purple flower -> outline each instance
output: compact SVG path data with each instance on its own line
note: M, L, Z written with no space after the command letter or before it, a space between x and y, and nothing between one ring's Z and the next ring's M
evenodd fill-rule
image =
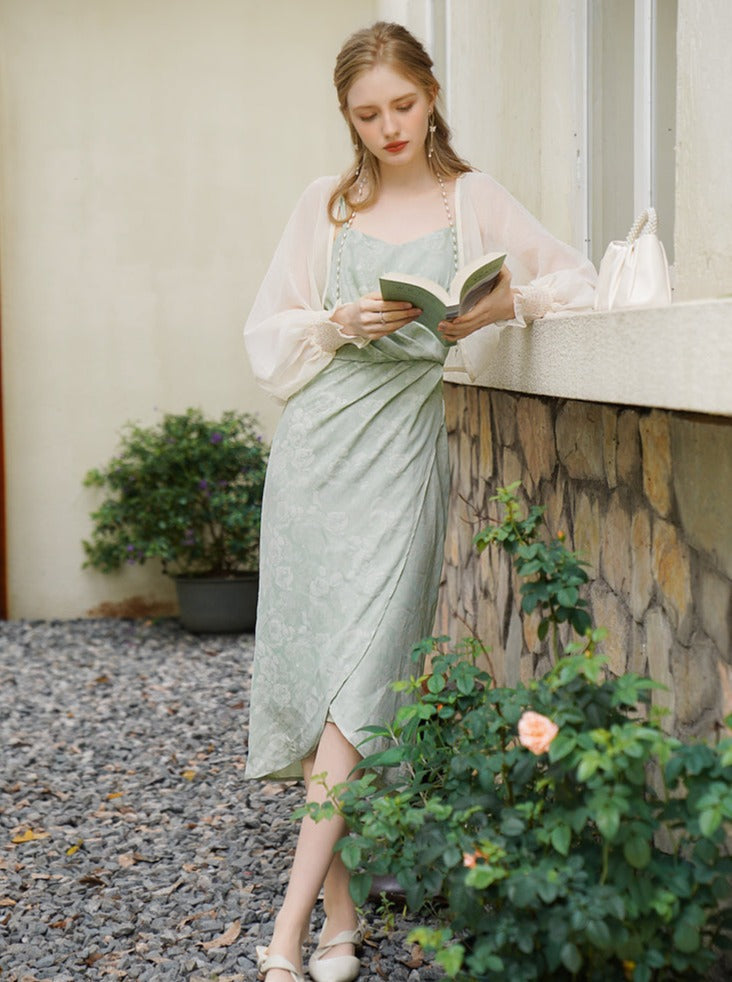
M130 543L131 544L128 544L126 548L128 553L133 553L135 548L134 544Z
M212 444L216 444L220 443L223 439L222 433L216 431L211 434L210 441Z
M198 488L203 491L206 491L208 487L208 483L205 479L201 479L198 484Z

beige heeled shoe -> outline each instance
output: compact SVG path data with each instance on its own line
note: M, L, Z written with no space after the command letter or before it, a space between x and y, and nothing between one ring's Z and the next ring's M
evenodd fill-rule
M290 973L292 977L292 982L305 982L305 977L284 957L276 954L270 955L268 948L259 946L256 948L258 972L265 977L270 970L279 969Z
M339 945L346 944L360 945L363 939L363 928L361 924L354 930L343 931L327 943L319 942L318 947L309 960L308 969L310 975L314 982L353 982L359 974L361 965L359 957L353 956L336 956L324 959L323 955ZM326 928L327 920L322 927L321 938Z

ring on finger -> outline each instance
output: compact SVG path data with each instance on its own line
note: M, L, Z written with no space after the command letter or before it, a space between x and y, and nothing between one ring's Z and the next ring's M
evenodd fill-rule
M380 314L381 323L384 324L386 323L383 310Z

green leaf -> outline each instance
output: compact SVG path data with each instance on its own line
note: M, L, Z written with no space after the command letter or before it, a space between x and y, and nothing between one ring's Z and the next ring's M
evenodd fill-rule
M519 836L523 834L526 827L524 821L517 815L508 814L503 820L501 824L501 833L506 836L511 837Z
M489 864L480 864L469 870L465 878L465 885L477 890L482 890L487 888L497 881L506 878L508 874L503 868Z
M365 873L352 873L350 877L350 893L355 905L359 907L363 905L368 897L372 882L372 875Z
M581 783L586 781L595 774L599 767L601 760L600 754L595 751L590 751L584 755L577 769L577 778Z
M569 620L576 633L582 636L591 628L592 623L590 615L585 610L574 608L569 616Z
M449 845L443 852L443 862L446 867L449 868L457 866L461 861L462 855L459 849L453 845Z
M366 769L376 767L391 767L396 766L405 760L409 752L409 748L405 746L392 746L381 752L365 757L359 764L360 769Z
M572 733L564 733L560 731L552 741L549 748L549 760L553 763L558 761L569 755L576 748L576 736Z
M344 864L349 870L355 869L361 861L361 849L357 843L349 839L344 844L340 850L341 857Z
M557 600L560 605L566 608L574 607L579 597L579 593L576 587L567 587L569 588L559 589L557 593Z
M444 676L438 673L435 673L428 678L427 683L427 687L430 692L434 694L442 692L445 687L445 680Z
M649 865L651 858L651 850L650 843L644 838L640 836L633 836L624 842L623 851L625 858L630 865L637 869L643 869Z
M677 926L673 935L674 946L680 951L686 954L690 954L700 949L700 936L698 928L686 921L681 921Z
M558 825L552 830L550 840L555 850L564 856L568 856L571 839L571 830L569 826L565 824Z
M538 886L538 895L545 904L552 904L556 899L559 893L558 887L556 883L547 881L541 881Z
M453 978L457 975L462 966L464 957L465 950L462 945L453 945L437 953L435 961L443 967L448 977Z
M699 826L702 833L706 838L711 838L720 826L722 819L721 809L718 807L713 807L702 812L699 818Z
M594 817L598 828L604 838L611 841L615 838L619 830L620 818L620 814L616 806L610 803L606 803L598 808Z
M611 935L608 926L603 920L589 920L586 929L586 934L589 941L596 947L602 949L606 949L610 947L612 943Z
M583 962L582 956L576 945L571 942L566 942L562 947L560 954L562 963L569 972L576 974L582 966Z

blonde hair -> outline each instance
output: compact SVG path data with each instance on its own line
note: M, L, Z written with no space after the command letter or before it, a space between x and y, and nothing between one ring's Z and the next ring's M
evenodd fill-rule
M457 155L450 144L450 130L436 103L440 90L440 86L432 71L433 62L421 43L402 25L380 21L370 27L357 31L347 39L337 57L333 78L341 111L348 125L354 147L355 158L353 163L340 179L329 200L328 211L334 224L343 224L349 215L339 214L341 198L345 200L349 211L357 211L373 203L379 191L380 181L378 162L362 142L349 116L347 101L349 91L358 76L380 64L386 64L418 86L435 102L432 112L432 119L435 129L432 139L432 152L429 163L434 174L447 179L473 169ZM366 192L356 196L356 188Z

